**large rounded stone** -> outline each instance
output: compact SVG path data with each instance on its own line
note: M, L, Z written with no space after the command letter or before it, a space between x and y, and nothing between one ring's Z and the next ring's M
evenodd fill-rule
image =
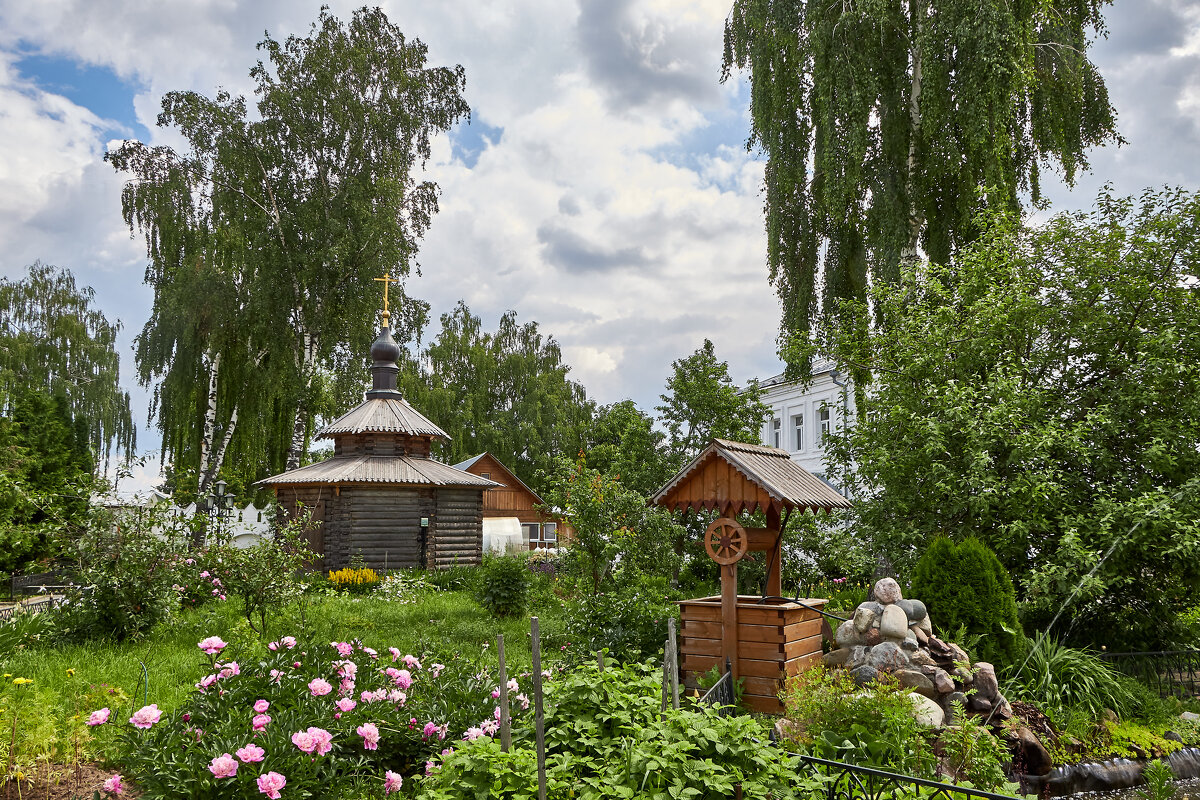
M884 609L879 628L881 636L886 640L903 641L908 635L907 619L902 609L897 605L887 605Z
M933 676L933 684L940 694L948 694L954 692L955 685L951 677L945 670L937 669Z
M929 698L914 692L907 695L913 705L913 716L918 723L924 726L934 728L941 727L945 718L945 713L939 705Z
M836 649L824 654L823 659L825 666L830 667L840 667L846 665L850 658L851 654L851 649L846 647Z
M895 642L884 642L871 649L867 657L867 663L880 671L889 672L909 667L912 663L904 652Z
M872 627L862 635L861 640L863 645L869 647L873 647L883 642L884 641L880 633L880 629L877 627Z
M1027 727L1022 725L1013 730L1002 732L1002 736L1007 742L1014 755L1014 768L1018 768L1022 773L1030 775L1048 775L1054 766L1051 756L1035 734Z
M908 655L913 664L923 666L935 666L936 662L926 651L918 649L918 650Z
M962 705L963 710L965 714L966 695L961 692L954 692L944 695L940 700L940 705L943 709L946 715L945 719L947 724L955 724L959 721L955 710L954 703L957 702Z
M919 643L926 646L929 642L929 634L918 625L911 629L916 637Z
M973 666L974 678L974 687L978 696L986 699L994 703L999 699L998 682L993 665L986 662L978 662Z
M886 605L895 603L902 599L900 586L893 578L887 577L879 580L874 586L874 595L876 600L881 603Z
M856 609L852 620L854 627L858 633L862 634L878 623L878 615L869 605L864 603L859 605Z
M857 686L864 686L875 682L878 676L878 671L872 666L868 664L864 664L851 670L850 674Z
M897 602L898 606L903 609L910 623L915 623L927 616L927 610L924 604L920 600L908 599L903 599Z
M836 632L835 641L839 648L849 647L862 644L862 637L856 629L852 621L845 621L839 625Z
M930 617L927 615L917 621L917 628L922 631L928 636L931 637L933 633Z
M932 681L921 672L917 670L907 669L903 669L894 673L901 685L932 699L936 699L937 692Z

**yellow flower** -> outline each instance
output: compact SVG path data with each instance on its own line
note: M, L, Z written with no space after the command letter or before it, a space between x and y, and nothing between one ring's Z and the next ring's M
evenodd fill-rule
M33 683L32 679L22 677L18 677L13 679L13 684L19 686Z
M66 671L67 676L72 677L73 677L75 673L75 669L73 668L68 668Z

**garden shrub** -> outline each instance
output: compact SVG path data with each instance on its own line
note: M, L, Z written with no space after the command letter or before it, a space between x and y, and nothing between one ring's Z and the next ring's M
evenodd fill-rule
M379 577L375 570L365 567L346 567L336 571L329 571L328 578L333 587L355 594L367 593L375 589L379 583Z
M939 739L945 765L949 768L948 777L952 783L969 785L989 791L1003 790L1004 794L1014 795L1019 788L1015 785L1009 788L1004 766L1011 762L1012 758L1005 745L992 735L981 718L967 714L963 704L958 700L952 702L955 724L944 727Z
M678 616L678 608L667 600L665 579L645 579L605 594L581 596L568 603L565 618L565 633L576 656L586 659L590 654L606 648L613 659L623 663L637 662L662 653L667 634L666 619Z
M306 562L310 562L316 557L307 547L307 539L302 534L307 522L302 519L277 529L273 536L260 538L251 547L234 549L230 555L227 584L230 595L240 599L245 619L256 633L265 637L270 619L301 599L306 587L300 576Z
M476 598L480 604L494 615L500 617L517 616L526 609L531 576L524 560L518 557L488 555L484 560L478 575L476 585Z
M599 800L603 798L705 798L734 797L739 783L744 798L807 798L816 786L816 779L797 774L796 759L762 744L768 735L761 722L749 716L721 717L715 710L690 705L660 713L660 670L652 664L600 670L593 664L586 664L547 687L545 730L548 796ZM452 752L435 759L416 796L430 800L456 800L463 797L530 799L537 796L536 757L529 718L515 726L513 751L503 754L496 740L484 737L457 747Z
M936 628L945 636L963 627L969 635L979 636L978 653L971 653L977 660L991 662L999 668L1017 663L1022 655L1024 639L1018 619L1014 586L996 555L977 539L969 537L957 543L945 537L939 537L931 543L914 568L909 593L912 598L923 601Z
M1120 677L1093 652L1067 647L1050 637L1045 637L1028 655L1023 665L1011 671L1005 682L1005 694L1011 699L1020 699L1035 703L1061 726L1065 726L1072 714L1080 713L1092 720L1099 718L1105 707L1123 715L1129 710L1135 698Z
M470 591L475 583L477 575L477 566L456 565L451 567L440 569L430 569L424 575L424 580L430 585L442 591Z
M52 613L27 611L19 611L6 620L0 621L0 664L5 663L15 652L40 643L46 643L52 640L57 630L56 619Z
M892 681L880 681L869 687L858 687L845 670L828 670L819 664L790 682L784 700L788 719L794 723L788 740L791 747L818 757L861 764L928 778L933 777L937 760L924 736L924 729L913 717L909 690Z
M440 664L432 654L405 655L394 648L380 654L356 642L317 643L286 637L265 646L257 643L238 653L218 636L199 641L197 656L207 661L206 672L190 699L175 711L161 711L153 703L128 716L129 709L95 709L105 721L94 728L96 734L117 739L115 760L148 798L261 798L259 778L273 772L286 781L283 797L380 797L389 771L406 779L434 754L462 739L495 733L494 703L500 689L490 670L453 655ZM526 678L518 675L506 688L516 725L529 714Z

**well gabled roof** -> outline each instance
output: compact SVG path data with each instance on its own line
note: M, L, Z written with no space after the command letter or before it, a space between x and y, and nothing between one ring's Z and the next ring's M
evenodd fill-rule
M448 435L414 408L397 393L395 396L370 398L325 427L317 434L317 438L331 438L338 435L374 432L407 434L417 436L426 436L449 439Z
M528 486L505 465L496 457L486 451L473 457L454 465L454 468L466 471L480 460L486 456L490 456L493 462L505 473L506 477L525 490L534 500L536 505L545 505L544 500Z
M418 486L489 488L503 485L430 459L402 456L360 456L338 456L263 479L256 483L265 485L298 484L399 484Z
M653 496L652 502L674 510L691 509L719 510L731 505L735 513L774 506L778 510L789 508L828 510L851 507L850 501L793 461L787 451L778 448L716 439Z

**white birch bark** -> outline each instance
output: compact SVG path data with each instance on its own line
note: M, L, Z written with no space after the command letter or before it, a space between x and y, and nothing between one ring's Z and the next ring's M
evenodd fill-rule
M918 247L919 237L925 222L924 215L918 207L915 198L915 178L918 167L917 148L922 126L921 100L922 86L922 46L923 24L927 11L927 0L914 0L911 48L912 77L910 87L909 104L910 127L906 179L906 194L909 206L909 238L901 252L901 264L915 264L919 261Z
M203 495L207 489L207 485L211 471L211 457L213 446L217 409L217 393L221 354L218 352L213 355L210 363L207 402L202 432L202 439L200 445L200 457L198 494Z

